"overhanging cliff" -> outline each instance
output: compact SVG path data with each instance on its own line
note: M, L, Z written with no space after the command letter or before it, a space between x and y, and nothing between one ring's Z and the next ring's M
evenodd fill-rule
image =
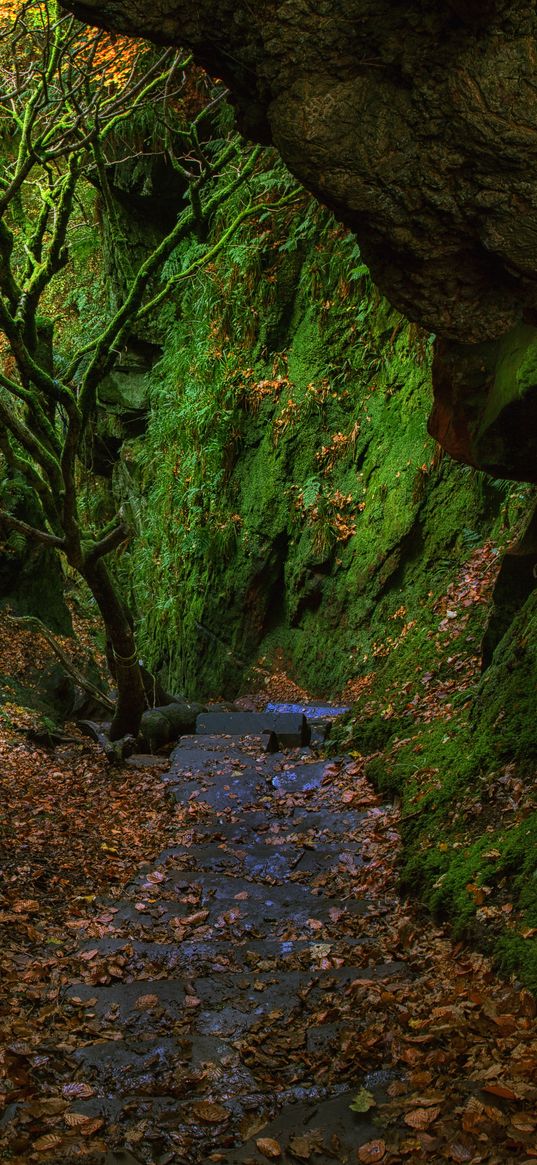
M66 0L65 6L82 18L114 29L192 48L198 61L229 84L245 135L275 144L293 174L356 233L376 283L398 309L442 338L435 362L436 403L430 431L454 457L502 476L535 480L535 416L537 408L537 328L537 87L536 83L537 13L529 0L443 3L421 0L406 4L361 0L264 2L253 6L245 0L204 0L195 6L186 0L159 0L150 7L136 0Z

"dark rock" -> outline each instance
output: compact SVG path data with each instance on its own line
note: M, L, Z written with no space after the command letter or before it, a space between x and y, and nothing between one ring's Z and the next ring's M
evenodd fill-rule
M497 648L537 586L537 503L534 503L525 530L504 555L492 594L492 604L482 644L482 671L486 670L492 662L494 653Z
M196 732L196 719L203 710L203 705L176 701L169 704L147 710L142 716L140 730L141 741L149 746L151 752L177 739L180 735Z
M270 753L274 753L278 751L279 744L277 735L274 731L268 730L261 733L261 746L263 751Z
M95 742L102 743L104 737L106 737L110 729L111 725L110 721L104 722L96 721L89 719L79 719L77 724L81 731Z
M205 711L204 705L196 702L175 701L157 709L161 715L165 716L172 728L178 734L187 734L195 732L197 717Z
M407 316L443 338L443 359L461 364L461 397L450 428L463 431L479 415L487 432L483 457L471 463L496 465L496 440L509 452L511 437L493 423L500 414L489 415L489 391L494 399L497 383L480 385L477 393L464 383L466 356L459 348L494 341L534 322L537 309L537 155L534 145L537 99L533 64L537 43L537 10L531 0L411 1L404 5L385 0L335 0L313 6L306 0L290 0L284 5L252 5L245 0L163 0L156 6L133 5L131 0L64 0L65 8L108 27L191 48L197 60L229 85L247 136L274 144L297 178L355 232L374 279L393 304ZM442 382L443 425L436 414L432 430L442 438L444 430L463 453L460 433L449 433ZM528 470L515 456L512 477L536 472L530 457ZM518 407L507 418L523 436ZM511 460L501 453L502 474L511 474ZM526 392L522 413L535 396Z
M196 719L196 734L218 734L236 736L260 735L271 732L276 733L280 747L287 748L303 746L309 744L310 732L304 714L264 712L237 712L228 714L222 713L203 713Z
M59 662L54 663L39 671L33 673L35 684L44 702L50 707L51 711L61 719L65 719L71 715L75 706L78 690L73 679Z
M433 370L435 401L429 424L430 433L454 459L481 469L497 477L528 481L537 481L537 328L522 323L500 339L472 345L437 340Z
M71 635L73 630L70 613L64 598L64 576L57 551L32 542L0 521L0 540L2 544L0 555L0 608L6 607L16 616L30 616L38 618L53 632L63 635ZM40 513L32 499L25 496L24 501L18 504L15 494L10 503L15 516L31 524L39 525ZM9 486L6 486L5 499L9 498Z

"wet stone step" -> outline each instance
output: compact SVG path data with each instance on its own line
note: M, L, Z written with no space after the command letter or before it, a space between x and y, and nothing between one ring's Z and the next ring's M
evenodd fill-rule
M214 876L210 895L208 885L209 875L203 877L205 894L196 906L188 905L181 901L165 900L148 905L142 912L137 905L123 904L109 925L110 934L120 932L141 938L140 929L155 932L165 926L169 940L176 934L179 941L185 938L204 938L204 931L213 928L216 937L246 938L297 939L310 937L325 941L351 934L357 938L363 931L363 920L367 912L367 903L360 899L349 898L340 906L337 898L311 894L309 887L299 883L277 884L249 883L248 899L236 897L244 894L243 881L224 875ZM206 917L196 917L206 912Z
M378 1134L375 1125L366 1117L353 1114L350 1108L353 1097L352 1091L345 1091L338 1097L319 1101L292 1104L283 1108L275 1119L266 1123L253 1134L242 1147L232 1150L221 1159L221 1165L266 1165L267 1157L257 1148L256 1141L260 1139L272 1140L280 1146L284 1155L280 1159L284 1165L299 1161L310 1160L317 1165L326 1165L330 1162L347 1160L355 1163L357 1147L375 1138Z
M64 996L74 1004L82 1003L86 1005L85 1015L88 1016L88 1006L99 1019L105 1018L110 1025L123 1024L128 1021L130 1025L143 1029L148 1027L148 1017L155 1014L167 1016L171 1021L184 1014L186 992L184 982L178 979L165 979L157 980L141 979L126 983L114 983L107 985L80 983L70 984Z
M207 1065L214 1065L212 1092L220 1101L254 1092L256 1086L255 1077L229 1042L212 1035L194 1034L180 1039L168 1037L157 1039L151 1036L130 1040L128 1036L123 1042L106 1041L78 1049L73 1056L74 1061L83 1067L85 1076L90 1079L98 1094L104 1097L111 1093L116 1096L158 1096L167 1098L204 1095L207 1084ZM225 1062L225 1072L216 1070Z
M218 734L243 737L260 736L264 733L275 733L281 748L293 748L308 745L310 738L310 730L304 713L268 711L262 712L202 713L196 718L196 734Z
M270 755L262 753L259 737L218 736L213 733L182 738L162 779L178 804L176 841L144 867L119 897L99 904L80 945L80 981L65 992L68 1015L76 1019L76 1048L71 1053L77 1079L90 1080L95 1096L75 1103L74 1111L101 1118L142 1165L267 1164L255 1141L264 1135L281 1145L281 1165L312 1159L313 1165L356 1161L357 1146L372 1138L374 1129L367 1117L354 1117L348 1105L367 1077L351 1049L371 1020L368 1000L408 976L408 968L377 953L366 900L357 892L362 872L360 815L341 801L341 785L309 749ZM311 1138L294 1145L297 1134Z
M296 1121L312 1119L313 1115L323 1109L326 1101L335 1106L335 1110L327 1109L329 1127L337 1127L337 1113L340 1106L342 1114L351 1102L352 1094L345 1086L331 1089L339 1094L336 1099L328 1097L326 1088L318 1085L305 1086L299 1084L268 1093L259 1089L219 1103L221 1120L209 1124L202 1122L195 1095L183 1101L172 1097L146 1097L134 1095L98 1097L76 1103L72 1109L88 1117L104 1117L109 1125L129 1124L136 1127L140 1122L150 1117L151 1123L143 1143L143 1159L147 1160L149 1147L152 1161L162 1160L167 1165L190 1165L194 1161L204 1165L215 1150L215 1143L231 1151L231 1146L245 1136L234 1134L233 1129L242 1128L247 1134L248 1128L277 1128L282 1124L287 1127L287 1113L294 1114ZM220 1153L221 1160L245 1160L239 1156L234 1158ZM317 1165L328 1165L321 1158L317 1157ZM259 1158L265 1165L267 1158ZM169 1155L170 1144L174 1155Z
M282 973L291 968L307 971L323 966L326 970L343 962L364 966L370 963L370 940L366 937L339 939L330 943L309 940L281 941L266 939L237 942L211 936L207 941L160 942L153 940L128 940L110 937L86 942L81 948L82 961L90 975L94 967L99 984L108 975L108 981L124 981L138 977L142 971L156 978L164 974L177 978L184 975L191 979L197 976L252 972L262 969ZM96 952L90 963L85 962L84 953Z
M171 776L166 780L168 795L179 803L184 804L195 796L198 801L208 805L211 809L218 813L230 809L235 811L239 808L253 805L262 798L267 799L268 795L266 782L258 772L251 772L249 781L243 776L226 780L225 784L200 785L200 781L193 778L182 778L178 784L176 777Z
M330 1000L337 1003L362 980L368 984L372 978L384 981L406 975L405 965L395 962L372 967L346 966L327 971L256 972L255 978L249 973L197 976L187 987L178 981L141 979L130 983L116 983L105 985L74 984L67 993L74 1004L84 1004L83 1024L106 1042L118 1035L123 1043L116 1058L125 1065L125 1042L136 1038L139 1046L156 1035L169 1035L171 1023L175 1034L181 1036L186 1030L221 1037L236 1037L273 1016L276 1010L284 1030L292 1016L299 1015L299 1030L302 1046L307 1047L306 1031L317 1024L318 1007Z
M349 810L320 812L312 806L298 808L296 806L278 816L272 815L268 819L266 810L242 812L232 820L211 817L208 821L197 822L187 829L190 849L210 841L248 845L261 841L286 840L294 834L311 834L309 840L316 846L337 839L341 848L344 848L344 839L358 832L358 828L365 815ZM183 851L184 846L178 845L170 847L159 856L159 868L164 869L167 864L171 864L175 854ZM155 867L148 864L145 868L149 870Z
M284 844L276 837L273 843L231 835L226 847L218 840L210 844L198 844L175 848L173 858L168 861L163 881L157 883L139 879L135 891L138 895L141 889L161 898L166 896L177 877L177 872L188 870L202 873L215 871L226 872L245 879L288 881L299 866L302 872L315 873L334 868L340 863L362 865L358 848L351 843L344 849L341 844L320 841L317 845Z

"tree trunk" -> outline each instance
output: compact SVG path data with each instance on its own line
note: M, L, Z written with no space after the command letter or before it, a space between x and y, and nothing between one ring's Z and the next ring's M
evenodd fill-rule
M95 562L86 562L81 571L98 605L112 651L118 692L118 699L109 737L113 742L128 734L137 735L142 714L147 704L139 662L137 656L135 638L127 612L117 594L115 586L103 560L99 559Z

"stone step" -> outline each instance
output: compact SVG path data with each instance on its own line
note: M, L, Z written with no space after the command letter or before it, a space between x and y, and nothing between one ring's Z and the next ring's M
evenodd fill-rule
M258 736L273 732L277 737L280 748L292 748L307 746L310 740L310 730L305 716L301 713L264 711L266 712L202 713L196 718L196 734L222 735L244 737Z
M268 938L288 938L287 933L281 935L281 930L299 931L306 929L313 939L328 940L331 935L345 935L345 923L354 918L362 918L367 912L367 903L360 898L348 898L342 904L336 896L312 892L311 888L296 881L276 884L245 880L243 876L235 876L227 870L220 872L186 868L170 878L170 888L176 887L173 898L166 898L160 888L163 884L152 889L152 901L147 900L145 910L137 909L136 902L116 902L114 916L108 925L111 932L132 923L142 926L170 925L170 920L191 917L203 909L208 911L207 918L190 926L216 928L216 932L232 931L235 938L266 934ZM196 902L185 902L184 898L196 893ZM178 894L179 889L185 892L181 898ZM305 937L296 932L292 937Z

